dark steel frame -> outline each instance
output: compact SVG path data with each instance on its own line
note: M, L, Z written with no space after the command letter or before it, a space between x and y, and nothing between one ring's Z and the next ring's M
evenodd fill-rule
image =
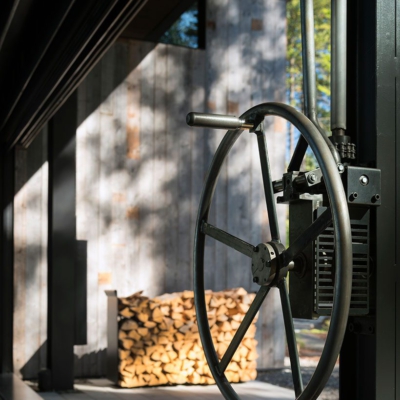
M13 265L14 259L13 221L14 207L14 150L8 152L3 148L1 152L0 161L0 263L0 373L6 373L13 372L13 302L13 289L14 281L13 277L14 271Z
M76 243L75 272L75 280L74 289L75 297L74 302L75 307L74 311L75 319L75 328L74 345L86 345L88 341L87 334L87 281L87 260L88 256L87 251L87 246L88 242L84 240L77 240Z
M399 260L400 250L399 246L400 228L400 176L399 172L400 148L400 133L398 119L400 100L398 58L400 51L400 43L399 39L400 31L398 2L379 0L376 5L376 61L375 72L376 96L374 104L376 108L376 166L382 170L383 181L382 190L382 199L383 205L377 211L376 218L376 264L377 268L376 289L376 391L377 399L398 399L400 395L400 329ZM361 140L369 140L363 137L364 132L360 131ZM360 8L364 7L359 3Z
M400 193L399 163L400 157L400 135L398 119L400 99L398 57L400 49L400 38L399 7L397 2L388 0L367 1L357 0L348 3L348 99L348 130L357 144L357 164L380 168L382 172L382 204L377 210L371 210L371 259L375 268L371 300L372 312L368 318L361 319L359 323L372 328L370 334L346 332L340 359L340 400L381 400L398 400L400 392L400 315L399 275Z
M73 390L74 376L74 354L73 347L75 343L76 335L75 297L76 243L75 195L76 191L76 143L75 139L77 124L77 93L71 96L49 123L48 157L49 165L49 203L48 218L49 222L48 237L48 362L48 368L51 372L52 384L54 390Z

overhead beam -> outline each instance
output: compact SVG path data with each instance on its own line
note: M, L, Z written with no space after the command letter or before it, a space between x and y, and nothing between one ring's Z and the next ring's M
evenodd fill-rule
M3 0L0 6L0 51L8 32L13 18L19 3L19 0Z
M24 21L18 30L14 25L12 30L16 31L15 37L7 35L7 45L13 49L6 53L7 57L3 56L0 62L0 75L2 90L8 94L0 98L0 129L4 126L11 114L43 58L71 8L75 0L59 0L55 2L52 0L42 0L41 3L31 8L27 7L26 2L22 1L21 5L14 16L14 22L19 19ZM44 15L52 15L44 24L37 23ZM21 16L23 12L28 12L28 16ZM18 42L23 44L19 46L14 45ZM20 62L21 58L25 59L23 63Z
M31 121L38 113L43 105L50 97L55 90L59 82L73 65L75 60L84 49L90 39L98 27L115 4L116 0L107 2L103 1L87 0L88 1L75 3L41 61L41 66L32 77L31 82L20 97L19 103L25 104L25 107L15 107L12 116L1 130L7 134L6 139L8 143L15 144L20 137L25 134Z
M32 121L29 128L29 133L22 137L20 143L27 148L40 131L42 127L55 113L58 109L68 98L84 79L96 63L106 52L114 42L128 23L140 10L147 0L140 0L135 2L132 6L123 8L115 7L104 21L102 25L93 36L90 42L87 46L87 51L82 52L75 62L75 66L68 71L60 83L54 95L46 101L41 110Z

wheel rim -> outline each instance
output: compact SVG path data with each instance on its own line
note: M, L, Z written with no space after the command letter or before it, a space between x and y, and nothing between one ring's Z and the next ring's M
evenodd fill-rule
M310 120L290 106L279 103L265 103L254 107L242 114L241 118L259 123L267 116L279 116L290 122L299 130L314 152L323 174L331 210L335 237L336 276L331 321L325 345L320 360L310 381L301 393L296 395L296 400L305 400L316 399L323 389L334 367L343 339L347 323L351 294L352 268L352 247L350 222L345 193L337 167L324 138ZM243 131L239 129L227 132L219 146L212 161L201 197L195 234L194 255L194 276L195 304L200 336L210 369L219 388L224 397L231 400L239 398L229 382L219 368L219 360L214 347L208 323L205 298L204 275L204 259L205 235L202 231L202 222L207 222L211 204L221 167L230 150ZM262 290L262 286L257 295L262 303L269 290ZM282 294L284 289L280 287L282 301Z

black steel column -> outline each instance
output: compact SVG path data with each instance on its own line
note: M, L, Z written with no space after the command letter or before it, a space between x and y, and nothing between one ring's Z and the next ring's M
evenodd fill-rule
M377 167L382 170L382 206L377 209L377 240L376 244L377 258L376 299L376 387L377 399L399 400L400 394L400 368L398 352L400 344L397 339L399 333L400 323L399 309L396 305L399 294L398 286L399 252L399 214L400 152L400 135L397 116L399 112L398 67L397 59L399 43L398 2L389 0L378 0L377 5L376 34L376 149Z
M370 316L356 320L350 318L353 332L347 332L345 337L340 358L340 400L396 400L400 399L400 356L399 352L400 328L400 297L398 293L398 271L400 215L399 203L400 177L397 166L400 159L400 134L397 121L399 98L398 84L397 49L399 42L398 6L391 0L359 0L348 2L348 112L348 133L357 144L357 164L382 169L382 205L371 212L371 309Z
M68 390L73 388L73 375L74 360L73 349L75 338L75 279L76 221L75 217L76 171L75 153L76 147L75 137L77 125L77 98L75 92L51 120L49 124L49 228L48 261L49 265L48 286L48 367L51 372L53 389L58 390Z
M13 372L13 360L12 356L13 340L13 242L13 210L14 188L14 149L8 152L2 151L0 155L0 373Z

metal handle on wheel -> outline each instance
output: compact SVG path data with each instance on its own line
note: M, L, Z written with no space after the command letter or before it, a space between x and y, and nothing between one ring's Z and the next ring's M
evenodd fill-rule
M189 126L203 127L228 130L233 129L252 129L254 124L244 119L239 118L235 116L226 115L212 114L190 112L186 117L186 121Z

